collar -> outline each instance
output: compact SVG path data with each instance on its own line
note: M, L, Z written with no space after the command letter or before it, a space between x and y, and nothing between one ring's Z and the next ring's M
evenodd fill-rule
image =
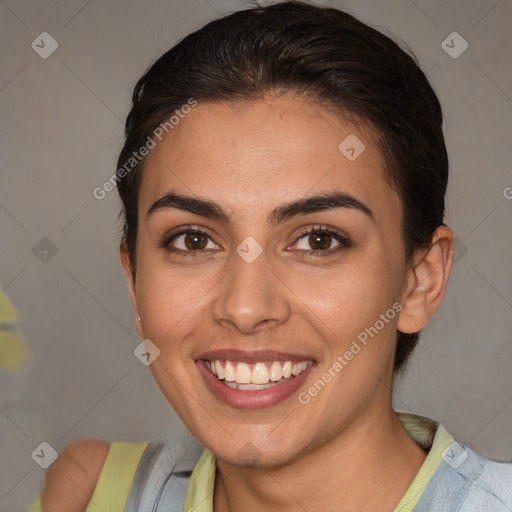
M441 423L430 418L401 411L395 411L411 438L424 449L428 451L428 455L416 476L394 512L411 512L417 503L454 439L444 428ZM183 510L195 510L199 512L213 512L213 496L216 468L216 457L206 448L193 469Z

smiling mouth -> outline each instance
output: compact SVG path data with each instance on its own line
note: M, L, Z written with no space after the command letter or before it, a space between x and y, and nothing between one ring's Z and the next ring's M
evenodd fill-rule
M204 360L206 366L214 376L224 384L232 389L247 390L259 390L269 388L290 381L303 372L314 362L310 360L300 361L281 361L248 363L228 360L220 360Z

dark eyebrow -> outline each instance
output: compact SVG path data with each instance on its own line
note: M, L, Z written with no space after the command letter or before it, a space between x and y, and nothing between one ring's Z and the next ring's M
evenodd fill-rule
M336 208L345 208L358 210L374 221L375 217L371 209L353 196L342 192L335 191L308 197L286 203L274 209L270 214L268 220L269 224L275 226L293 217ZM231 223L231 219L218 203L196 197L175 194L171 192L165 195L152 204L147 213L147 217L158 211L173 208L187 211L200 216L217 220L228 225Z

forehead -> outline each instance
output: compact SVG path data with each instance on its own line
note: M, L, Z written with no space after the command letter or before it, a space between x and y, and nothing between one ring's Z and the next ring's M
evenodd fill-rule
M156 144L148 156L144 168L139 198L139 212L147 211L152 203L171 190L186 194L212 198L225 206L228 211L243 215L244 210L251 210L251 215L263 208L269 210L287 200L293 200L318 191L341 190L356 197L377 212L384 207L398 213L400 208L398 199L387 183L383 156L368 127L362 123L354 124L308 100L290 95L255 101L248 104L200 102Z

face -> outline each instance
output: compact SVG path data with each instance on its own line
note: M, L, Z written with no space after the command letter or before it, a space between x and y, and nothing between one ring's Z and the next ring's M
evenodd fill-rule
M385 181L383 157L364 125L352 125L312 103L288 94L242 107L232 104L199 103L151 152L146 161L138 201L139 214L136 280L131 283L132 303L142 322L137 326L139 335L158 347L160 354L150 366L156 382L183 422L202 444L225 461L266 467L286 462L335 438L354 421L389 407L395 337L401 297L407 275L401 231L402 219L400 199ZM176 195L209 202L186 209L186 201L176 202ZM336 195L332 202L306 201L309 197ZM354 142L353 135L365 144L363 152ZM285 209L296 201L300 206Z

